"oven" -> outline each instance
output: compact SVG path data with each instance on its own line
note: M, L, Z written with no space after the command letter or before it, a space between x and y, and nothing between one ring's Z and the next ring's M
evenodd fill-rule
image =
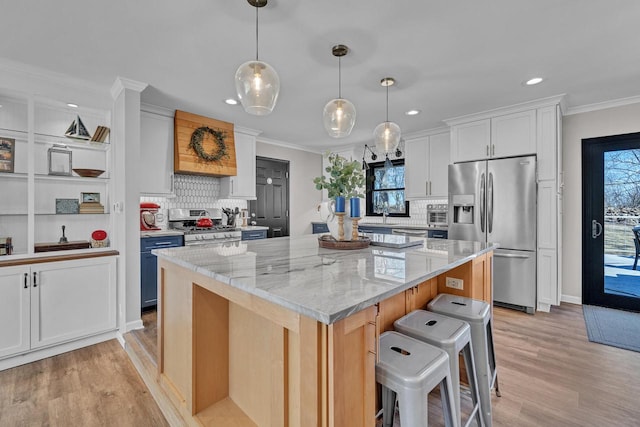
M169 228L184 232L184 245L188 246L237 242L241 240L242 234L241 229L231 226L222 224L222 209L214 208L208 209L169 209ZM212 221L203 221L203 219L209 219ZM205 223L207 226L200 226Z

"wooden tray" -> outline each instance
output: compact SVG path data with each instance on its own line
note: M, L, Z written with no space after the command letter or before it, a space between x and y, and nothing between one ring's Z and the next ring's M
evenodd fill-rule
M357 240L345 240L341 241L336 239L329 235L326 235L318 237L318 243L320 247L330 249L351 250L358 249L362 249L368 247L371 241L368 237L361 237Z

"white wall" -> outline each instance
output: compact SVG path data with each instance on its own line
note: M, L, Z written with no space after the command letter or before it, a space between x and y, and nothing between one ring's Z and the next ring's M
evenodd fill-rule
M582 215L582 174L581 165L582 139L604 136L616 135L636 132L640 132L640 104L635 104L567 116L563 116L563 158L564 180L563 251L563 299L572 302L582 301L582 241L581 237Z
M290 161L290 175L289 183L290 201L290 235L294 236L312 233L311 222L321 220L316 208L321 201L321 192L316 190L312 179L322 174L322 154L288 148L264 142L258 136L256 144L256 156Z

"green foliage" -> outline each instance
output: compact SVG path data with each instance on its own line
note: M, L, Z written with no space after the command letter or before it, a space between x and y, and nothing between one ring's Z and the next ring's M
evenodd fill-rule
M328 189L328 198L334 198L338 196L344 196L345 198L364 197L364 192L366 177L360 162L356 160L348 161L344 158L334 153L327 152L325 155L329 161L329 166L324 169L328 174L328 180L326 176L315 177L313 181L317 190Z

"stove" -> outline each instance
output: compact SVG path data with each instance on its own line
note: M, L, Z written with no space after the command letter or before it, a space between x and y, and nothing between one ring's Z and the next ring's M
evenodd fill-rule
M169 228L175 230L184 231L184 236L185 246L231 242L240 241L242 234L240 229L235 227L222 224L222 213L221 209L215 208L207 209L169 209L168 222ZM211 218L213 225L210 227L197 227L198 220L203 218Z

